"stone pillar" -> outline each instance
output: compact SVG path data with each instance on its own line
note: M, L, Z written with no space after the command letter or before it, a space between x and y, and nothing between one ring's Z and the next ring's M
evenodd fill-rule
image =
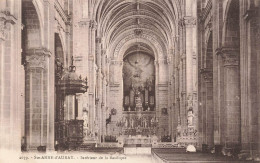
M173 107L174 103L173 92L173 64L171 56L173 55L173 51L174 50L170 49L169 52L170 57L167 58L168 67L166 68L170 69L168 71L168 104L169 116L168 121L169 119L168 124L169 124L168 127L168 131L169 131L168 135L171 135L172 139L173 137L173 126L174 120L175 120L173 116L174 116L174 111Z
M99 37L97 38L96 39L96 49L97 71L97 84L96 82L97 88L97 93L96 98L97 96L96 102L97 106L97 112L96 116L97 120L97 130L99 141L100 143L101 141L101 132L102 120L101 122L102 115L101 111L102 95L102 80L103 76L101 72L101 64L102 60L101 59L102 54L101 47L101 38Z
M96 23L94 20L90 20L89 25L90 30L89 31L89 53L88 59L89 67L88 65L89 73L89 77L88 75L89 83L89 121L89 128L92 133L93 135L95 131L96 118L95 120L96 114L96 110L95 97L96 93L95 91L96 87L95 82L96 84L96 68L95 45L95 41Z
M205 105L203 108L205 107L205 113L202 114L205 114L205 118L203 121L204 124L205 122L205 136L204 141L205 139L205 144L209 145L209 147L212 147L214 144L214 118L213 101L213 75L211 71L207 70L203 70L202 74L204 78L205 96L205 101L204 105Z
M186 112L186 92L185 87L186 89L186 83L185 78L186 80L185 71L185 67L186 63L185 65L186 57L183 55L182 55L180 60L179 69L179 86L180 92L179 90L180 96L180 123L183 128L185 127L187 123Z
M156 107L155 108L157 118L159 115L159 99L158 101L159 91L158 87L159 81L159 65L158 61L154 61L155 69L155 98L156 102L155 105Z
M225 119L225 125L224 130L226 138L225 139L225 143L224 141L226 147L233 147L237 145L240 145L241 137L241 127L240 129L241 121L240 96L240 85L239 64L239 51L237 51L233 49L222 49L222 55L224 62L224 108L222 108L222 112L224 113L224 117L221 118Z
M101 110L101 133L99 133L103 136L102 137L104 141L104 137L106 134L106 116L107 100L107 92L108 94L107 90L106 71L109 71L106 68L106 51L104 50L102 50L101 57L101 73L103 74L102 85L102 93Z
M197 146L197 136L198 124L197 89L197 84L198 80L197 71L198 67L197 66L197 17L195 17L197 14L197 2L195 1L185 0L185 12L184 16L180 21L184 31L185 44L183 45L182 50L184 54L183 59L184 57L183 68L183 77L184 79L180 82L184 82L184 88L182 94L183 107L180 109L183 109L183 122L182 127L186 130L184 135L189 136L192 140L188 143ZM182 140L187 144L186 140Z
M259 2L254 4L254 1L249 1L241 3L240 12L240 38L246 38L244 39L240 39L240 67L241 101L241 144L243 152L249 152L254 156L256 151L260 152L260 138L259 140L260 134L259 130L260 124L260 119L257 114L259 114L259 86L259 58L259 46L260 40L258 35L260 22L259 18L260 14L259 9Z
M196 71L195 73L194 70L198 68L193 66L196 65L196 40L196 18L191 16L186 16L183 21L186 28L186 88L187 104L186 109L193 108L194 115L195 114L197 114L196 109L197 111L196 105L197 104L193 103L196 97L194 96L194 92L198 91L197 90L193 83L197 81ZM195 59L195 64L194 62ZM198 118L193 118L196 119Z
M82 18L78 23L78 28L73 27L74 32L73 33L73 38L77 37L78 41L79 39L82 41L78 42L73 42L74 45L73 50L73 55L75 59L75 64L77 68L77 72L83 77L81 78L88 78L88 83L89 89L90 87L90 81L94 79L90 79L89 66L90 66L89 62L90 48L91 43L90 36L90 20L85 18ZM85 93L78 96L80 96L81 105L78 105L79 108L79 118L82 118L86 121L84 122L85 126L84 130L87 130L83 132L89 132L87 131L90 127L89 123L91 123L90 119L90 113L89 102L90 98L89 97L89 90ZM87 137L88 135L83 139L85 140L89 139Z
M106 125L106 105L107 107L106 102L106 82L105 77L103 77L102 84L102 92L101 107L101 116L100 114L101 119L100 130L100 134L104 140L104 138ZM102 139L101 140L102 142Z
M19 13L21 6L21 2L17 2L16 6L12 6L14 5L10 3L8 8L5 8L5 1L0 2L1 7L0 8L1 12L0 13L0 134L0 149L20 151L21 147L22 128L24 117L23 119L24 105L24 68L21 62L21 19L20 14L12 15L15 14L11 11L14 9Z
M47 128L49 121L48 122L49 114L48 97L49 91L48 93L49 81L48 83L49 72L48 70L50 53L45 49L31 49L26 51L26 62L25 85L25 132L26 140L25 140L28 150L35 150L39 146L47 146L49 133L49 129Z

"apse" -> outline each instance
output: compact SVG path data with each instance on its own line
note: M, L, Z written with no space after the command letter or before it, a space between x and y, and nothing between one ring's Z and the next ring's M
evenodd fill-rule
M131 47L126 51L123 60L123 98L123 123L124 121L123 134L126 135L150 135L155 134L156 126L154 123L156 118L155 113L155 70L154 61L155 59L152 50L148 46L141 43L139 43Z
M154 110L155 101L154 98L155 97L154 92L155 75L154 58L153 56L142 51L137 50L127 55L124 59L123 63L123 67L124 99L124 110L127 111L138 111L135 109L139 109L143 111L150 111ZM140 101L137 100L140 98Z

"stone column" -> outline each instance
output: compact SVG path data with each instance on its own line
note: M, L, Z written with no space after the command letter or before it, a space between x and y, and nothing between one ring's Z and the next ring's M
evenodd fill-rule
M47 128L48 124L48 114L49 110L48 101L48 94L49 94L48 90L49 84L48 79L49 73L48 69L49 65L49 60L50 54L47 50L42 48L43 49L31 49L26 51L26 62L25 85L25 131L27 150L35 150L39 146L47 146L49 133L49 129Z
M195 115L196 113L197 108L194 106L197 104L193 103L195 99L194 92L197 91L195 87L194 86L194 81L196 84L197 79L196 72L194 72L194 69L196 69L198 67L194 68L194 59L196 60L196 38L196 18L191 16L187 16L183 18L184 24L186 28L186 72L186 88L187 104L186 109L192 108ZM198 118L193 118L196 119Z
M174 106L173 89L173 84L174 86L173 77L173 63L175 62L172 62L173 49L170 49L169 52L170 57L167 58L168 67L167 68L169 69L168 76L168 105L169 115L169 119L168 123L169 123L168 127L168 131L169 131L168 135L171 135L172 140L173 138L173 124L175 119L174 118L174 111L173 106Z
M106 90L107 82L106 84L106 79L107 78L103 77L102 84L102 94L101 109L101 121L100 128L101 126L100 130L101 130L100 134L103 138L104 140L104 136L106 132L105 130L106 128L106 105L107 107L106 100L106 94L107 94Z
M240 38L246 38L244 39L240 39L240 68L241 102L241 144L243 152L250 152L254 155L255 151L260 152L260 129L259 121L260 119L257 114L259 114L259 85L259 56L259 49L260 39L258 34L260 22L259 18L260 14L259 9L259 0L258 3L252 1L243 2L240 8Z
M205 113L205 118L203 121L205 124L206 122L205 132L205 136L204 141L205 139L205 144L209 145L209 147L212 147L214 144L214 118L213 101L213 76L212 72L206 69L205 68L202 72L204 78L205 96Z
M101 129L102 123L101 119L102 115L101 111L102 95L102 80L101 65L101 58L102 54L101 47L101 39L102 38L98 37L96 39L96 52L97 74L97 83L96 81L97 89L97 93L96 98L97 96L96 102L97 112L96 116L97 120L97 127L98 132L99 142L101 142Z
M159 91L158 87L159 79L159 65L158 61L154 61L155 69L155 107L156 115L159 119L158 115L159 117L159 99L158 101Z
M101 73L103 74L102 85L102 93L101 110L101 133L99 133L103 136L102 137L104 141L104 137L106 133L106 114L107 100L106 102L107 96L107 84L106 79L107 81L106 75L106 71L109 71L106 68L106 51L104 50L102 50L101 57Z
M236 145L240 145L241 133L241 127L240 129L241 121L240 96L240 85L239 64L239 51L237 51L233 49L229 49L225 48L226 49L222 49L222 55L224 62L224 108L222 108L222 112L224 112L224 117L221 118L225 119L226 123L223 125L227 125L224 128L226 133L225 135L226 137L224 142L226 147L233 147Z
M94 20L90 20L89 25L90 30L89 31L89 41L90 39L89 46L90 46L89 51L88 61L89 65L88 67L89 71L89 78L88 76L89 82L89 120L89 128L93 135L95 131L96 118L95 120L96 114L96 110L95 97L96 93L95 92L96 74L96 68L95 45L95 37L96 27L97 29L96 23Z
M91 54L90 49L91 41L90 32L91 28L90 24L90 20L86 18L81 18L77 24L78 24L78 28L73 27L73 38L77 37L75 38L82 41L78 42L73 42L74 46L73 47L73 55L75 59L75 64L77 68L77 72L83 77L81 78L86 78L86 76L88 80L88 85L89 87L88 92L79 95L80 97L81 105L78 105L79 109L79 118L83 118L85 122L84 132L89 132L86 130L89 130L91 121L90 120L90 115L89 100L90 100L89 96L90 88L92 85L90 86L90 81L94 79L90 79L89 66L90 66L89 62L89 55ZM87 140L88 135L83 140ZM74 21L76 21L75 18ZM89 112L88 113L88 114L85 113Z
M182 100L184 100L184 104L183 108L184 118L183 127L188 130L187 131L188 135L187 136L192 138L192 142L189 142L190 144L197 145L197 138L196 134L198 129L198 124L197 89L197 84L198 80L197 71L197 16L196 18L197 12L197 2L195 1L186 0L185 3L185 14L181 21L183 27L185 32L184 36L185 40L185 45L183 45L183 51L185 58L185 62L183 62L184 67L184 71L183 74L185 79L181 82L185 82L184 85L184 91L185 95L183 95Z
M24 68L21 62L22 57L21 56L21 19L20 15L13 15L12 9L16 8L19 13L21 7L21 3L17 1L17 8L13 4L9 4L9 8L5 8L5 0L4 2L0 2L0 5L4 5L0 7L0 9L4 12L0 12L0 133L2 133L0 136L0 149L13 150L20 150L21 148L22 127L24 118L23 119L24 105Z
M186 104L186 93L185 89L186 87L185 82L186 84L185 78L186 80L185 75L185 61L186 57L182 55L180 60L179 67L179 85L180 101L179 99L180 105L180 123L182 127L186 126L187 122L186 113L185 102Z

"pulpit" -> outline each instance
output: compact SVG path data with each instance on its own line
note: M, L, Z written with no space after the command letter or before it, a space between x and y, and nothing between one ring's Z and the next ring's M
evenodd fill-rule
M72 64L69 68L69 71L64 73L61 78L56 80L56 108L55 131L55 138L56 150L77 149L83 141L84 134L83 133L83 128L84 120L78 120L78 112L76 96L77 93L83 93L87 92L87 79L83 79L75 73L76 68L73 64L73 57L72 59Z
M55 125L56 130L55 131L55 137L58 144L57 145L58 148L61 149L77 149L83 141L83 125L84 121L82 120L66 120L64 121L56 122Z

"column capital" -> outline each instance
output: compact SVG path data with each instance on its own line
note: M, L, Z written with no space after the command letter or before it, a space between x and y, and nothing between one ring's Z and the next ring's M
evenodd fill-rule
M94 56L92 55L91 54L88 58L89 61L94 61Z
M197 18L192 16L184 16L181 20L180 18L179 25L187 27L195 27L197 24Z
M224 66L238 66L239 64L239 60L238 55L233 55L225 53L226 54L222 54L224 55L222 56L224 60Z
M218 50L217 54L222 56L224 62L224 66L238 66L239 64L239 50L236 48L227 47L224 47L217 49Z
M8 11L4 11L0 12L0 21L4 21L5 25L7 23L16 24L17 20L17 18Z
M90 20L89 22L89 26L92 30L96 30L97 28L97 22L94 20Z
M25 57L26 63L26 67L29 68L41 68L46 69L47 67L47 61L50 56L51 56L51 52L45 48L33 48L35 49L30 49L25 51L26 55L26 59Z
M112 60L109 62L113 65L123 65L123 61L113 60Z
M156 65L166 64L170 63L170 60L168 59L157 59L159 60L155 60L154 63Z
M89 28L90 26L90 20L88 19L84 19L78 22L79 27L84 28Z
M5 40L5 39L7 35L7 31L4 21L0 20L0 40Z
M0 40L5 40L5 39L7 35L7 31L8 29L6 25L7 23L14 24L16 23L17 19L12 15L11 15L9 11L2 11L4 12L0 12Z

